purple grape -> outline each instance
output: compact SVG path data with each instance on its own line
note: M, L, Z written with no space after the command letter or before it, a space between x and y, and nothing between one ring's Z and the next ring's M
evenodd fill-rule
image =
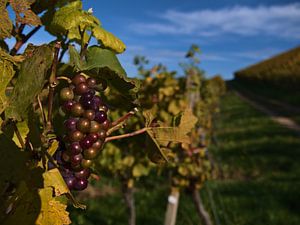
M103 111L99 111L95 113L95 119L94 120L101 124L106 121L107 117L107 114Z
M89 133L87 137L93 142L91 143L95 143L98 139L99 138L97 133L90 133L90 135Z
M91 107L93 103L92 99L87 99L83 97L81 97L79 101L80 103L83 107L83 108L87 109L91 109Z
M63 167L61 167L60 170L60 172L63 178L65 178L73 175L73 173L70 169Z
M80 142L74 142L70 144L69 149L71 153L71 155L76 155L82 152L82 149L79 143Z
M75 182L74 189L80 191L81 191L87 188L88 183L87 179L76 179L76 184Z
M76 185L77 179L73 176L67 176L69 177L64 177L65 182L70 190L74 189L75 183Z
M79 171L74 173L75 177L79 179L87 179L90 175L90 170L89 168L85 168Z
M64 122L64 125L67 131L72 131L76 130L76 124L78 120L79 119L73 118L72 117L68 119Z
M88 91L88 92L83 94L82 97L83 99L88 100L92 100L95 94L95 90L91 89Z
M97 107L97 108L101 107L99 106L103 104L103 103L102 99L98 96L94 96L92 100Z
M93 144L94 143L92 138L88 136L87 136L80 141L80 145L83 149L87 149L91 147Z
M71 164L75 166L80 164L82 159L83 159L83 158L82 154L78 154L76 155L72 155L70 158L70 160Z
M69 101L65 101L63 104L63 108L65 112L70 112L72 107L76 102L73 100L67 100Z

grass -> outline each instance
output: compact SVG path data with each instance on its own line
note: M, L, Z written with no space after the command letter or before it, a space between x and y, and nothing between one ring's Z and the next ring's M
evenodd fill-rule
M291 88L276 87L276 86L270 84L255 82L251 83L251 82L232 80L233 81L229 81L233 84L237 84L245 89L254 93L257 95L276 100L283 102L284 102L293 106L300 107L300 91L299 89Z
M276 124L265 115L257 111L242 101L230 91L222 100L221 112L216 121L216 142L210 150L216 162L222 170L220 179L207 182L201 192L202 198L216 225L300 225L300 217L300 139L298 135ZM163 224L169 191L167 175L159 177L153 174L152 176L142 179L138 183L136 194L137 224L150 225ZM85 200L88 207L86 211L71 209L71 218L74 225L122 225L127 224L127 214L121 194L118 192L114 194ZM192 201L188 193L181 193L176 225L194 225L200 223ZM102 182L95 185L101 189L103 185L111 185L114 189L119 184L110 178L104 178Z
M253 99L259 103L276 112L280 116L285 116L290 118L299 124L300 124L300 90L290 89L285 88L285 89L280 88L269 85L256 83L255 84L234 80L227 82L233 88L244 94L248 95L250 94L249 98ZM287 104L292 107L296 108L296 110L291 109L283 107L276 102Z
M300 157L300 139L298 135L272 122L268 117L249 106L232 93L228 93L222 100L221 114L219 118L216 135L218 144L212 147L213 154L223 171L225 179L217 181L212 181L207 184L214 197L214 201L217 208L216 213L219 218L221 224L249 225L278 224L295 225L300 223L300 191L300 167L299 163Z

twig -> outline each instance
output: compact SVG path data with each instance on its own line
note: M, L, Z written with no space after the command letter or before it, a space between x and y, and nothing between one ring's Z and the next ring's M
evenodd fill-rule
M60 42L56 42L55 46L55 50L54 57L51 69L51 74L49 80L49 86L50 86L48 98L48 112L47 125L47 129L49 132L52 128L52 115L53 103L54 93L54 89L57 84L56 76L58 60L58 56L61 45L61 43Z
M112 122L111 126L113 126L107 131L107 135L109 135L113 132L121 128L127 120L138 112L138 109L136 108L134 108L134 111L131 111L127 113L123 116L116 120L117 121Z
M81 41L82 39L80 54L80 59L83 60L87 50L87 48L91 39L92 35L91 33L89 37L89 38L86 43L82 42L84 41L84 36L86 29L84 29L83 32L80 32L81 36Z
M12 125L15 133L17 137L22 148L23 149L25 149L26 145L25 147L25 142L24 142L20 133L18 129L18 127L17 127L15 122L13 122Z
M41 111L43 120L43 127L45 128L47 124L46 116L44 111L43 108L40 98L39 94L38 96L37 94L37 99L39 107Z
M69 39L67 42L62 44L63 47L58 61L61 62L63 58L64 55L68 49L68 46L71 41Z
M41 27L42 26L38 26L36 27L30 31L27 35L22 35L20 32L19 34L21 37L21 39L17 41L12 49L11 48L10 54L12 55L16 55L16 54L23 45L38 31ZM19 29L18 32L22 31L24 29Z
M135 131L134 132L121 135L114 136L108 137L105 139L105 143L110 141L115 140L126 138L138 135L143 133L147 131L148 128L146 127L139 130Z
M64 76L60 76L55 79L60 80L65 80L69 83L72 83L72 80L69 78Z

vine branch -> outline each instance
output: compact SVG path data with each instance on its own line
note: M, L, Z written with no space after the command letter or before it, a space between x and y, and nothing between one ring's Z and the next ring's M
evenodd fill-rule
M146 127L144 128L143 128L139 130L129 133L121 135L119 135L108 137L105 139L105 143L110 141L115 140L126 138L138 135L143 133L147 131L148 128Z
M134 110L127 113L121 117L116 120L117 121L112 122L112 127L108 130L107 135L109 135L113 132L121 128L127 120L138 112L138 109L136 108L134 108Z
M57 80L56 78L58 59L59 51L61 46L61 42L56 42L55 46L55 50L54 57L51 69L51 74L49 80L49 86L48 105L48 112L47 125L47 129L49 132L52 128L52 117L53 103L54 93L54 89L57 84Z
M10 54L12 55L16 55L20 48L41 28L41 26L38 26L36 27L29 32L28 34L24 35L23 36L22 32L24 28L24 27L21 29L20 30L21 26L18 30L18 34L16 35L20 35L21 38L18 40L17 38L17 41L12 49L11 48Z

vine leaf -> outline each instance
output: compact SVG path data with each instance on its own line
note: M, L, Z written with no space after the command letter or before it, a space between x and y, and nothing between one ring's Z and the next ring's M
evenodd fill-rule
M60 173L58 169L56 168L48 171L43 174L44 182L44 187L52 187L54 190L55 196L59 196L63 194L69 193L69 190Z
M117 52L117 53L121 53L125 51L126 47L124 43L119 39L116 37L111 33L102 28L102 27L97 26L92 29L92 30L94 37L104 46L113 50Z
M53 19L50 25L47 29L51 33L58 36L67 36L70 40L74 40L81 44L82 38L84 43L87 43L89 34L89 31L95 37L102 46L101 47L107 48L112 50L117 53L122 53L126 48L125 44L119 39L111 33L105 30L101 25L100 21L90 13L86 11L82 10L82 1L75 1L61 8L54 14Z
M148 154L151 160L157 163L161 163L163 160L168 161L168 156L169 152L167 147L169 143L183 143L188 144L191 142L190 138L188 134L192 129L195 125L198 119L195 117L190 109L186 109L180 116L178 126L166 126L162 123L157 127L152 127L150 122L154 120L153 112L156 110L151 109L143 112L146 122L148 138L147 140L148 148Z
M100 25L100 21L89 13L82 10L82 1L74 1L65 6L61 7L55 14L49 28L48 27L49 32L55 35L66 35L70 39L81 40L81 36L80 32L84 31L86 28Z
M102 78L107 80L111 86L115 88L121 94L128 99L132 100L136 99L136 94L139 88L140 84L137 79L128 78L125 71L122 67L119 61L114 52L108 49L104 49L97 46L92 46L88 48L86 58L86 64L82 69L88 74L96 78Z
M22 24L27 24L31 25L36 26L42 25L40 18L30 9L30 5L31 5L33 1L23 0L9 0L11 6L15 12L16 16L16 21Z
M28 48L32 49L30 53L27 50L27 57L21 64L19 75L15 86L10 99L10 105L6 109L6 114L7 118L11 118L13 119L20 120L28 113L26 113L30 104L33 102L37 94L42 90L47 74L47 72L51 65L53 58L53 48L47 45L35 46L36 47L29 46Z
M196 116L195 116L190 108L187 108L182 114L180 120L179 128L181 131L182 132L186 134L190 132L195 126L198 120Z
M13 68L13 66L15 62L13 57L4 52L5 51L0 50L0 114L3 112L8 105L8 99L5 92L6 92L6 88L13 76L14 76L15 72Z
M39 190L39 195L41 199L41 206L40 213L35 223L37 225L44 225L48 224L55 225L66 225L71 224L71 220L69 218L69 213L66 211L67 205L63 204L60 202L54 199L52 195L52 190L53 189L48 187L43 189Z
M13 28L13 26L12 22L9 17L8 11L6 9L6 5L8 1L6 0L1 0L0 3L0 22L1 20L0 27L0 39L3 39L11 37L11 32Z

